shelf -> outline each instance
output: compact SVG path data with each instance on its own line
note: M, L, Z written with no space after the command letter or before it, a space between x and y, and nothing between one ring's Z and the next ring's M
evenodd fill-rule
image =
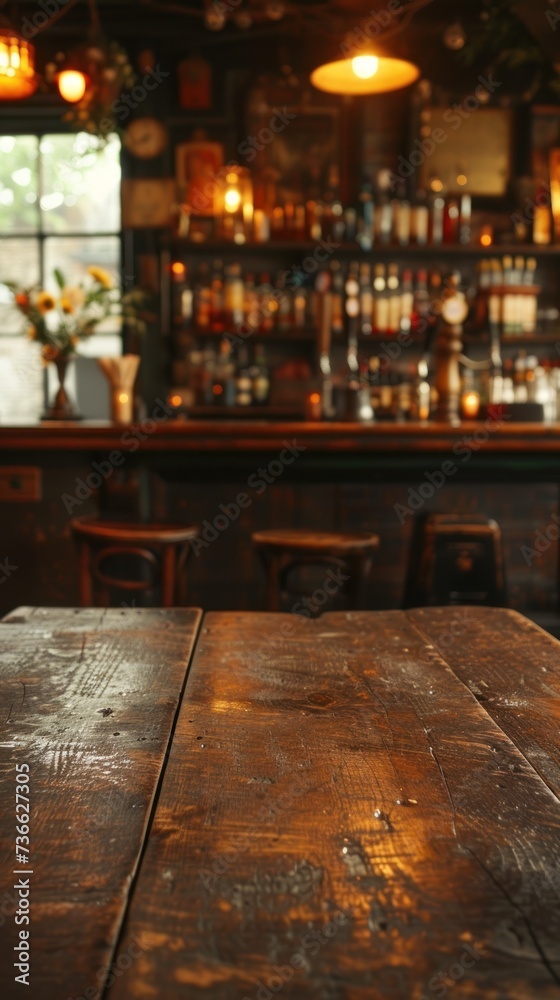
M378 259L416 257L426 257L435 258L443 256L462 257L494 257L504 255L514 256L518 255L540 257L560 256L560 244L544 246L529 244L495 244L490 247L483 247L476 245L463 246L451 244L420 246L376 246L366 252L357 245L344 243L336 247L332 257L339 256ZM287 241L277 242L234 244L230 242L216 241L197 243L184 238L172 237L168 245L178 251L186 252L196 255L209 255L213 254L250 256L251 254L274 253L297 253L302 260L316 249L318 242Z

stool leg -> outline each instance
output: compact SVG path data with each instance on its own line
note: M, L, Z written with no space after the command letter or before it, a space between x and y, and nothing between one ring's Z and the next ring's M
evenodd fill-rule
M280 581L281 575L282 558L280 554L269 554L261 553L261 557L263 561L266 575L266 609L271 612L276 612L281 610Z
M162 607L170 608L174 606L175 573L176 557L175 545L166 545L163 547L162 560L161 604Z
M347 568L347 572L350 578L345 587L347 595L349 610L359 610L363 608L364 598L365 583L369 576L372 564L372 556L362 556L354 558L348 558L346 562Z
M79 589L80 607L92 607L92 583L90 571L90 552L88 542L79 539L78 544Z
M177 577L176 585L177 591L177 601L179 607L187 607L187 566L190 553L190 546L186 545L181 547L178 560L176 573Z

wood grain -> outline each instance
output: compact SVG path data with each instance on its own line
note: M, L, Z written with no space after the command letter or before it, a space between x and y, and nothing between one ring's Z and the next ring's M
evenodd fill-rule
M491 687L500 672L504 692L540 671L546 653L547 682L555 693L560 679L560 646L506 612L493 611L471 623L459 608L444 611L331 614L313 621L290 615L210 614L205 619L189 677L152 830L123 934L137 934L146 952L112 988L111 999L268 1000L277 993L302 1000L431 999L445 995L490 1000L528 1000L560 996L560 911L557 901L560 848L560 808L551 777L560 746L555 695L535 698L528 688L517 729L527 728L539 745L539 774L528 751L516 747L487 706L454 671L458 653L442 653L445 633L454 627L469 656L459 667Z
M44 422L39 426L3 426L0 449L6 453L16 451L76 451L120 449L125 456L157 452L273 452L285 448L285 441L297 438L298 444L311 451L356 452L408 452L435 453L450 452L453 445L466 439L474 441L473 450L477 453L518 453L529 458L536 452L553 455L560 451L560 424L492 423L490 431L485 431L483 422L464 422L455 427L442 422L362 424L358 423L263 420L190 420L169 420L143 434L141 424L136 428L141 433L140 442L134 435L135 426L128 428L104 422ZM132 445L131 430L136 444Z
M4 1000L27 995L36 1000L62 1000L95 995L104 978L97 973L116 959L115 945L147 828L201 615L197 610L175 611L19 609L0 625L0 705L2 736L0 744L0 790L3 805L0 820L0 872L2 895L2 928L0 932L0 994ZM29 763L31 791L31 856L31 989L15 983L12 965L18 929L14 924L13 891L15 862L15 765ZM125 938L121 949L125 954L131 942Z

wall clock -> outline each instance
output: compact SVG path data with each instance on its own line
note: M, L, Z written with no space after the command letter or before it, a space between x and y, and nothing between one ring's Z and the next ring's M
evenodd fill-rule
M134 156L141 159L151 159L161 154L167 147L169 140L168 132L164 124L156 118L145 117L133 120L127 128L124 135L124 147Z

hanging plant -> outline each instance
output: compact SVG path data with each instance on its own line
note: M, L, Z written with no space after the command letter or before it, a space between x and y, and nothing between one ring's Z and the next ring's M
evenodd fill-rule
M553 64L528 29L515 13L510 0L484 0L480 17L481 26L478 32L473 33L462 50L461 55L467 65L476 66L485 63L489 71L494 70L496 74L511 74L507 81L508 91L517 92L520 99L525 102L531 101L542 87L547 87L560 97L560 76L559 67Z

